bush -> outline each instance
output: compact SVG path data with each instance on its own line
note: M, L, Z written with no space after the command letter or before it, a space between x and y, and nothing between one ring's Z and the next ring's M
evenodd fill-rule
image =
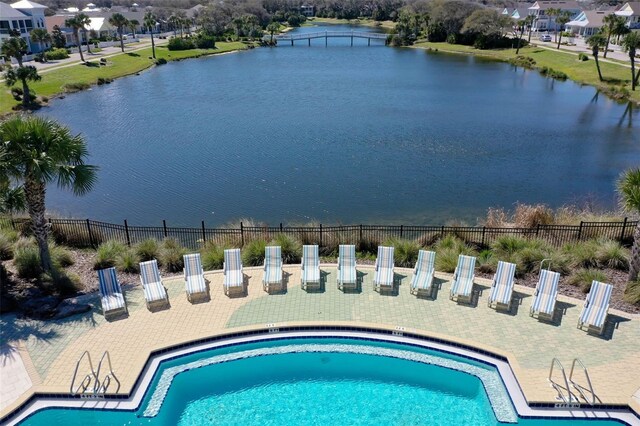
M14 254L14 264L16 268L18 276L22 278L29 279L37 278L41 275L42 271L40 263L39 249L35 246L31 246L29 247L24 247L16 250Z
M498 256L506 254L511 255L516 253L520 251L529 246L529 242L525 239L518 236L514 236L508 235L506 236L502 236L498 238L493 242L491 246Z
M128 273L139 273L139 259L135 251L131 249L127 249L118 255L116 262L117 269L123 272Z
M294 238L290 237L285 234L278 234L275 239L271 241L270 245L280 246L282 255L283 263L288 264L300 263L302 254L302 247L299 241Z
M90 85L86 83L81 83L77 82L79 83L67 83L62 86L64 92L68 93L72 93L82 91L87 89L90 88Z
M587 268L598 267L598 256L597 258L598 244L596 241L587 241L583 242L571 243L562 247L561 253L566 255L569 261L570 266L576 268Z
M517 276L521 276L527 273L538 272L543 259L550 258L550 252L545 250L543 247L535 247L527 247L517 253L515 257L517 266L516 271Z
M224 258L224 247L218 245L213 243L207 243L200 251L201 255L202 265L204 270L219 270L223 268Z
M55 48L51 50L44 53L45 59L48 60L60 60L69 58L69 54L65 48Z
M167 270L169 272L178 272L183 270L184 266L184 261L183 256L186 252L185 248L181 246L177 240L169 238L164 240L160 249L159 255L159 259L162 264Z
M65 273L57 271L53 274L46 274L42 275L42 281L43 285L52 287L53 290L64 296L72 296L84 290L84 285L80 277L74 273Z
M158 59L157 59L155 63L157 64L155 65L162 65L167 64L167 60L164 58L160 58Z
M494 254L491 250L483 250L478 256L477 260L479 271L486 273L495 273L497 269L498 258Z
M9 260L13 258L14 252L14 248L13 248L15 240L13 240L11 235L7 232L3 231L4 232L0 232L0 261Z
M599 242L596 252L597 263L602 267L616 269L625 271L629 269L629 254L628 250L621 246L618 242L610 240L605 240Z
M595 280L603 283L607 281L606 275L602 272L598 270L590 269L579 269L571 274L568 279L568 283L573 286L579 286L584 293L588 293L591 288L592 281Z
M264 261L265 252L265 248L267 244L265 240L261 239L257 239L250 242L243 247L242 252L242 256L243 264L247 266L259 266L263 265Z
M587 54L583 53L579 53L578 58L578 60L583 61L588 61L589 58Z
M401 239L394 238L385 241L382 245L387 246L394 246L394 260L397 267L414 267L417 260L420 247L417 242Z
M532 69L536 66L536 61L532 58L527 56L519 55L518 56L509 60L510 64L528 69Z
M173 51L177 51L194 49L195 46L192 40L188 38L184 38L172 37L168 43L168 50Z
M640 305L640 280L636 281L630 282L626 286L623 298L626 302L637 305Z
M435 262L435 269L439 271L450 273L454 272L457 265L459 253L456 249L450 248L445 248L437 252Z
M96 257L94 264L94 269L96 270L103 269L115 266L118 258L126 249L124 245L116 241L110 240L100 245L97 250Z
M69 250L64 247L53 244L49 245L52 262L54 266L60 268L64 268L72 265L75 263L72 254Z
M559 71L553 69L549 67L544 66L539 70L541 74L555 79L561 80L565 80L569 77L563 72Z
M138 243L135 247L135 252L139 258L140 262L150 261L159 257L159 248L158 241L154 239L147 239Z
M14 244L14 252L17 252L18 250L32 248L37 248L37 244L35 238L32 236L28 237L20 237Z
M201 49L214 49L215 47L216 38L213 36L203 34L199 34L195 39L195 46Z
M428 25L427 30L427 40L430 42L442 42L446 41L447 37L447 33L442 23L438 22L439 23L433 23Z

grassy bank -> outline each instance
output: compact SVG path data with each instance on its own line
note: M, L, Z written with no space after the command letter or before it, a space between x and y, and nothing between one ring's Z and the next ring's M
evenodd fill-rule
M371 27L378 27L390 30L395 28L395 22L391 21L376 21L369 19L358 19L350 20L346 19L324 18L315 17L311 20L306 21L308 25L313 25L314 23L323 24L331 24L354 25L359 25Z
M38 96L51 98L73 90L74 87L81 88L96 84L99 79L110 80L137 73L152 66L156 63L151 57L151 47L108 57L106 66L99 66L99 58L91 61L93 65L89 66L78 63L70 66L62 67L42 73L42 81L29 84L36 92ZM156 58L172 61L247 49L247 45L240 42L219 42L216 49L196 49L180 51L170 51L164 46L156 46ZM0 114L6 114L12 111L12 107L18 104L11 95L7 87L0 94Z
M586 61L578 61L578 53L563 51L555 51L533 46L520 49L519 55L532 58L535 62L535 68L539 69L545 67L565 73L569 79L582 84L592 85L615 98L628 91L629 100L640 104L640 90L631 91L630 68L622 63L613 63L600 61L601 70L605 81L599 82L596 66L592 56ZM430 49L451 53L468 54L491 58L503 61L508 61L516 57L515 49L485 50L476 49L470 46L457 45L444 43L421 42L414 45L415 48Z

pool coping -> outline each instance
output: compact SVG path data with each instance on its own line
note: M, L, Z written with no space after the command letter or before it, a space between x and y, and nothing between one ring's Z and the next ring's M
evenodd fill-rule
M111 409L127 411L135 411L139 409L162 362L186 355L218 348L253 342L281 340L291 338L344 338L395 343L435 350L469 359L493 366L498 372L519 418L547 419L574 418L599 420L608 419L631 425L640 423L640 415L628 404L615 405L574 403L570 404L535 401L527 401L513 369L517 364L512 356L439 337L422 332L410 331L402 327L363 326L299 325L283 323L279 324L268 324L264 327L250 327L245 330L218 334L214 336L155 350L149 355L129 394L108 394L98 398L66 393L44 393L34 392L0 420L1 424L14 425L41 410L52 407L74 409Z

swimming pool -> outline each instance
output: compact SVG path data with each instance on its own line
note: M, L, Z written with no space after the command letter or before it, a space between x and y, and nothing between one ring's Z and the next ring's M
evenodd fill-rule
M131 411L51 408L37 412L20 424L27 425L81 424L184 425L204 424L227 425L314 425L318 424L363 425L451 425L456 424L489 425L516 423L527 426L572 425L594 425L592 420L522 419L518 418L498 371L491 365L435 350L386 342L345 339L319 339L305 338L243 344L199 352L162 362L138 409ZM621 424L613 421L598 421L596 425Z

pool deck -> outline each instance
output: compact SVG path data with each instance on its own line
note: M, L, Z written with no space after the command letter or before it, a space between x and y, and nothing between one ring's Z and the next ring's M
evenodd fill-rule
M321 265L325 282L323 291L307 292L300 287L300 270L298 265L288 265L284 268L286 291L269 295L262 290L262 267L244 268L247 283L247 295L228 297L222 291L222 271L205 272L205 278L209 282L210 298L193 304L187 300L182 277L165 280L171 307L153 312L147 310L140 285L124 287L130 315L105 321L97 295L87 296L95 306L92 311L60 321L48 322L20 319L11 314L0 317L1 340L0 345L1 379L0 394L0 419L17 408L35 392L50 393L68 393L76 361L85 350L89 350L95 365L104 351L109 350L115 373L122 384L120 393L130 394L152 351L213 336L247 330L291 326L359 326L388 330L403 327L404 331L483 349L507 358L528 402L558 403L557 394L547 382L551 360L556 356L568 371L574 358L579 357L588 368L596 395L602 404L625 404L640 413L640 316L612 310L603 336L597 336L575 328L584 301L559 296L555 324L529 317L532 289L516 285L515 291L522 302L510 314L486 307L491 281L479 278L475 280L476 299L472 305L458 304L449 299L451 274L436 273L436 282L441 285L434 300L411 295L408 289L413 270L396 267L397 293L380 294L372 290L373 267L359 266L358 272L362 279L361 291L343 293L337 289L335 265Z

